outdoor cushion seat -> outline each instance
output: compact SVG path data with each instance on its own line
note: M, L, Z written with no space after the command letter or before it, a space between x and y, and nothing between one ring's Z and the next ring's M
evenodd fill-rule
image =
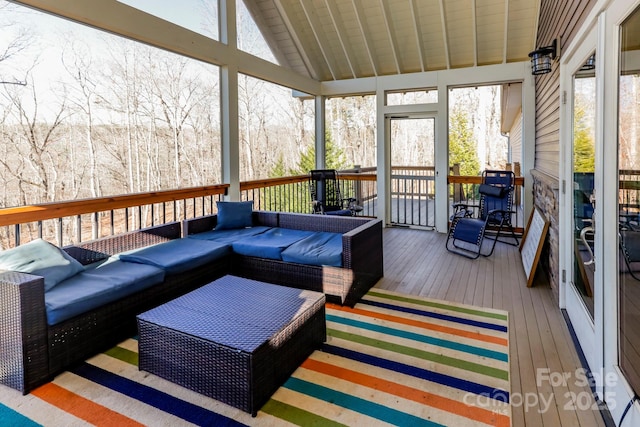
M126 262L144 264L155 266L161 268L168 274L178 274L196 268L225 256L230 253L230 247L228 244L206 240L200 240L188 238L180 238L144 248L130 253L120 254L119 259Z
M266 226L253 226L255 227L231 229L213 230L190 235L188 238L202 240L209 240L224 243L231 243L240 239L257 235L263 233L271 228Z
M342 267L342 234L338 233L324 232L317 232L305 238L294 243L282 252L282 259L283 261L309 265L315 265L319 266L324 265L338 267Z
M77 274L61 282L45 293L45 302L48 325L54 325L70 318L149 287L164 282L165 272L160 268L149 265L121 262L116 260Z
M282 251L294 243L315 233L311 231L298 230L275 227L260 234L239 240L232 243L233 251L238 254L246 256L252 256L261 258L281 260L281 255Z

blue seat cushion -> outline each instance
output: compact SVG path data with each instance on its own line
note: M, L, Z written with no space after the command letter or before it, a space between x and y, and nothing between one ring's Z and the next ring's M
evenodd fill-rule
M282 251L294 243L314 233L309 231L280 228L276 227L257 235L245 238L232 243L233 251L241 255L280 260Z
M260 226L247 228L214 230L199 233L187 236L188 238L202 240L209 240L224 243L231 243L240 239L260 234L270 229L272 227Z
M54 325L75 316L157 284L164 281L165 273L162 269L148 265L113 261L77 274L61 282L45 294L45 301L47 320L48 324Z
M176 274L196 268L225 256L230 253L230 247L227 243L222 243L206 240L201 240L186 238L180 238L145 248L129 253L119 255L121 261L151 265L161 268L168 274Z
M316 232L311 235L294 243L282 252L282 261L318 266L325 265L329 266L342 267L342 234L338 233L322 232Z
M56 246L42 239L37 239L19 246L0 252L0 269L28 273L40 276L44 278L44 287L45 291L49 290L62 281L84 270L84 267L76 260L70 256L64 251Z

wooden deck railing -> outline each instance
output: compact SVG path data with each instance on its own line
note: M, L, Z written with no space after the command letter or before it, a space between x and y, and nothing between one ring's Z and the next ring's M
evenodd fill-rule
M274 211L305 213L312 213L312 203L310 195L308 174L295 176L243 182L240 184L241 200L253 200L255 209ZM360 215L375 217L375 203L369 203L377 198L376 175L370 172L376 168L365 169L341 171L339 175L341 189L343 197L354 197L364 208Z
M41 237L62 246L160 224L213 213L217 211L215 203L227 193L228 183L210 186L116 196L0 209L0 243L4 249ZM434 217L433 207L435 190L433 168L399 167L393 167L391 178L393 223L424 226L422 217ZM310 213L311 209L308 175L301 175L278 178L240 182L241 200L254 200L254 208L261 210ZM358 168L340 172L341 187L344 197L355 197L363 208L359 215L377 217L377 177L375 168ZM463 200L474 202L477 197L476 189L482 180L478 176L448 176L450 203ZM522 211L519 207L514 223L521 231L523 224ZM516 178L516 192L520 193L525 179Z
M4 248L18 245L23 242L39 238L54 242L61 246L156 225L211 213L215 208L215 201L227 192L228 184L217 185L183 189L132 194L126 195L15 207L0 209L0 242Z

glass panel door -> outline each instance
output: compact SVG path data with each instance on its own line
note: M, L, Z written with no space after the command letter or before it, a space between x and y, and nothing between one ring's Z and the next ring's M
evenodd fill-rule
M573 139L572 162L573 178L572 182L573 198L573 249L574 259L572 283L583 301L593 321L594 315L594 277L596 262L594 255L595 219L596 212L595 207L594 180L595 164L595 128L596 118L595 113L596 97L595 54L594 52L573 76Z
M628 382L634 390L636 394L640 393L640 334L638 330L638 320L640 316L640 76L640 47L638 40L640 25L640 9L637 9L624 23L621 28L621 40L619 88L618 165L618 199L620 260L618 264L619 286L618 294L619 302L619 364Z
M400 225L435 228L435 117L404 116L390 118L391 173L391 195L389 199L391 215L391 224Z

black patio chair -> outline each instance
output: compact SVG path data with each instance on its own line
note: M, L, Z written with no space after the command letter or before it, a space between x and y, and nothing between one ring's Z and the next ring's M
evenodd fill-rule
M457 203L453 205L454 209L446 243L446 247L448 251L474 259L481 255L490 256L493 252L497 241L518 247L519 242L511 222L513 212L513 193L515 186L515 174L510 171L487 170L482 173L482 183L479 187L479 204ZM488 253L482 251L482 247L485 237L493 241L491 249ZM500 239L503 230L510 232L509 240ZM495 231L495 234L486 234L488 230Z
M320 170L314 170L310 171L310 179L309 183L313 213L320 214L346 216L353 216L356 212L360 212L363 208L357 205L355 198L343 198L342 195L337 171L333 169L324 169Z

